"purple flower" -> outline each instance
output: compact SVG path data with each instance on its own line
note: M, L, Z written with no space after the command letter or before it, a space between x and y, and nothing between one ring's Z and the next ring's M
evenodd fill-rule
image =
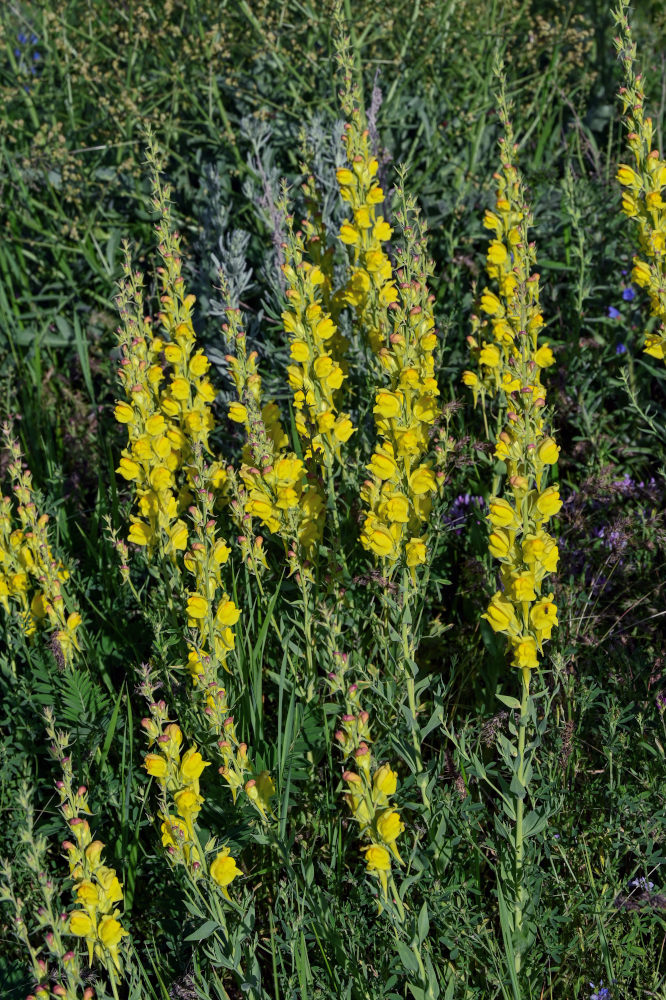
M27 41L27 37L24 32L19 32L17 36L18 41L21 45L25 45Z
M625 288L623 292L622 297L624 301L633 301L635 297L635 291L631 285Z
M620 317L620 314L619 310L612 306L608 306L608 317L612 319L616 319Z
M617 344L615 353L617 354L615 355L622 355L627 352L627 347L621 342Z
M661 715L666 711L666 693L662 692L656 695L656 705Z
M633 878L629 883L629 887L632 889L640 889L646 892L650 892L654 887L654 883L648 880L645 876Z
M598 988L593 982L588 983L594 992L590 996L589 1000L612 1000L612 996L609 988L603 986L603 980L601 980Z

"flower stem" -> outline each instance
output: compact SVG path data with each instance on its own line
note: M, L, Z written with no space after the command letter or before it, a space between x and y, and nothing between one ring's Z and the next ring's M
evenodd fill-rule
M522 796L517 798L516 807L515 848L515 885L514 916L514 931L516 935L521 932L526 894L523 879L524 842L523 835L524 806L526 790L524 782L525 764L525 751L526 733L528 722L528 706L530 682L530 668L524 668L522 672L522 693L520 715L518 731L518 763L517 780L523 791ZM514 957L514 967L517 974L521 970L521 952L517 950Z

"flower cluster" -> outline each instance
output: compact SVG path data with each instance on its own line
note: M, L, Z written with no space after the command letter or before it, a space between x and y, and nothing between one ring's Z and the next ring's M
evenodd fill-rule
M378 357L390 383L376 392L374 413L379 442L368 466L372 478L365 482L361 493L366 509L361 535L363 546L393 566L405 555L407 565L411 570L425 562L427 549L424 531L438 483L430 463L424 460L430 446L430 432L440 413L434 356L437 338L434 328L433 298L426 282L433 268L427 257L425 232L420 224L413 203L405 204L402 219L406 246L398 254L397 299L391 307L392 331L387 344L381 347Z
M214 496L207 488L203 469L199 469L192 477L192 487L197 503L191 506L190 512L194 525L193 539L184 557L184 565L193 578L194 586L190 591L187 602L188 627L194 631L188 643L188 668L194 684L202 690L206 700L205 711L212 729L217 733L221 732L223 722L228 714L225 691L219 684L217 666L225 666L228 653L234 648L235 640L232 629L242 613L225 591L222 578L222 568L229 558L230 548L216 535L216 521L213 516Z
M377 354L386 345L389 335L388 306L397 300L398 294L392 279L391 263L383 247L392 235L391 226L378 211L384 200L384 193L377 179L378 163L370 148L369 131L365 126L360 108L360 95L351 82L351 72L347 70L344 90L341 95L343 110L347 119L343 136L347 164L336 171L341 198L349 207L349 214L344 220L339 231L339 238L348 250L350 273L345 287L338 295L341 302L353 308L357 327L363 331L372 350Z
M322 306L320 290L327 280L321 268L305 259L305 248L302 235L290 229L286 245L286 262L283 268L286 284L286 293L290 309L282 313L284 327L289 336L291 364L287 368L289 383L294 394L295 422L299 435L307 445L306 460L313 455L321 460L334 455L340 460L340 445L349 439L355 429L348 414L337 411L336 398L345 377L338 353L331 347L336 338L337 328L331 316Z
M162 265L158 270L161 286L160 336L154 333L152 320L144 314L142 276L133 272L126 256L123 279L117 301L121 317L121 327L118 334L122 355L118 374L126 399L117 404L113 415L128 429L128 446L123 450L117 471L126 480L133 483L140 516L132 518L129 540L152 551L156 545L163 554L172 556L187 546L187 526L180 516L190 502L189 473L195 450L206 449L213 424L211 406L216 394L206 374L211 365L202 350L198 349L191 316L196 297L185 293L179 237L172 232L168 193L161 186L156 166L153 173L154 206L159 213L157 231ZM218 462L209 467L209 486L215 491L224 486L225 470Z
M243 787L248 798L263 820L267 820L271 801L275 793L274 783L268 771L257 772L249 756L247 744L238 741L233 717L227 717L223 727L223 737L217 744L223 763L218 771L230 788L235 803L239 788Z
M69 915L63 908L59 879L53 877L48 865L49 843L47 838L35 829L35 811L30 787L17 788L17 802L22 814L22 821L18 836L17 860L24 877L28 872L31 890L27 900L24 895L25 883L22 877L21 896L16 893L12 867L7 859L0 861L0 903L8 904L13 912L12 927L17 938L29 956L34 985L26 1000L51 1000L54 996L66 1000L92 1000L94 993L91 987L86 987L83 978L83 962L77 952L69 948ZM38 936L38 941L33 941L33 934ZM40 905L34 906L39 898Z
M78 630L82 620L78 611L67 610L72 602L68 598L63 585L69 577L69 572L54 556L50 546L48 534L48 515L39 513L30 471L23 468L21 450L5 426L5 438L11 457L9 470L17 503L15 519L10 497L0 497L0 601L6 613L17 611L25 637L33 636L41 625L48 627L65 663L71 663L75 652L79 650Z
M558 461L559 447L544 425L545 390L541 383L541 370L554 362L549 345L538 346L538 335L544 323L539 304L539 275L533 271L536 260L535 246L527 241L530 220L519 173L512 160L515 150L508 120L503 117L507 137L501 141L501 172L496 176L498 186L495 210L486 212L484 225L494 233L487 255L488 276L497 283L498 294L485 287L480 298L482 317L474 316L474 335L467 339L482 373L464 372L463 381L475 393L499 394L507 408L505 425L496 442L495 456L506 463L508 488L504 497L490 497L488 519L491 526L489 550L500 562L501 591L495 593L484 616L495 631L508 635L514 665L527 671L538 666L538 655L558 620L552 592L543 594L544 579L557 568L558 545L544 527L562 506L557 485L545 486L547 469Z
M281 425L277 406L272 402L262 405L261 379L256 368L256 353L247 354L245 334L240 325L239 310L228 308L224 330L235 350L227 357L238 398L229 408L229 419L244 426L247 442L240 474L244 489L244 513L249 518L241 537L241 544L245 543L244 554L249 560L254 554L248 539L252 518L256 518L266 530L281 537L286 546L296 539L307 553L321 537L323 500L315 477L308 475L305 463L292 452L285 451L288 441Z
M303 136L302 147L303 161L300 166L305 178L302 185L306 214L302 222L305 246L308 258L321 272L323 276L320 290L323 308L330 313L336 310L333 300L333 272L334 248L328 244L328 234L323 218L321 192L309 168L314 152ZM349 343L336 327L336 332L330 340L339 358L344 354Z
M344 675L347 658L339 655L340 671L329 674L329 683L333 692L344 691L347 710L341 719L341 726L334 736L346 759L353 759L357 770L346 769L342 776L348 790L345 794L346 803L359 826L359 837L369 842L362 848L368 872L378 877L385 899L388 895L388 880L391 876L392 858L402 864L396 841L405 828L400 815L389 799L397 789L397 776L387 763L377 767L367 743L372 742L369 726L369 714L360 707L358 686L354 683L345 690Z
M175 723L166 723L166 705L161 702L151 706L152 716L141 721L149 737L149 746L155 746L157 752L149 752L144 759L144 766L149 774L159 782L162 800L161 823L162 844L173 864L184 866L192 879L197 880L206 874L206 860L196 829L196 821L204 800L200 790L200 776L210 763L204 760L195 745L181 753L183 733ZM226 847L217 853L207 868L209 877L220 889L225 897L229 900L228 887L241 872Z
M626 15L626 6L621 5L614 15L621 34L615 41L624 68L625 82L619 92L623 108L624 122L628 131L627 141L634 165L620 164L616 178L622 186L622 212L636 222L641 255L634 257L631 275L634 283L648 291L652 315L657 321L656 328L646 331L644 338L644 352L666 363L666 203L661 196L666 184L666 161L661 157L658 149L653 147L653 122L644 113L645 94L642 76L635 73L636 47Z
M64 754L66 747L66 737L55 733L51 721L47 727L54 742L53 751L60 761L63 771L63 778L55 784L60 796L61 809L73 837L62 843L68 858L70 874L77 908L69 913L69 932L86 940L90 964L95 955L113 979L122 972L121 943L128 935L119 918L123 895L122 888L114 869L104 864L102 856L105 844L93 838L87 816L91 814L86 786L75 788L70 757Z

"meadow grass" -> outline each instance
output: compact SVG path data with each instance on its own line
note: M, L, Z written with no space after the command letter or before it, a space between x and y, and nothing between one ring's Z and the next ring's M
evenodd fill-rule
M0 576L4 639L0 652L0 998L404 998L642 998L666 996L664 573L664 520L663 209L664 33L661 5L433 0L318 4L179 0L9 2L0 9L2 244L0 248L0 352L3 426Z

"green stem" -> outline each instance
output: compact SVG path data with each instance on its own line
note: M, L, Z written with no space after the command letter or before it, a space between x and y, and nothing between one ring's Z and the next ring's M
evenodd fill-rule
M514 934L521 932L526 895L523 879L523 871L524 849L523 828L525 795L516 801L515 852L515 885L514 916ZM521 788L525 790L524 777L526 731L528 722L528 705L530 681L530 668L524 668L522 678L522 693L518 737L518 764L517 779ZM521 964L521 954L519 950L515 952L514 963L515 973L520 972Z
M403 601L402 645L403 669L405 674L409 708L411 717L411 732L415 755L416 778L424 806L427 811L431 809L427 789L427 774L424 769L421 750L421 744L418 730L415 688L415 680L412 671L411 638L411 626L404 618L404 611L408 601L410 583L408 571L404 571L403 578Z
M302 568L299 574L304 616L304 626L305 648L307 668L307 681L305 689L305 695L306 703L310 702L314 696L314 689L316 674L313 659L313 646L308 584L305 578L304 572Z

